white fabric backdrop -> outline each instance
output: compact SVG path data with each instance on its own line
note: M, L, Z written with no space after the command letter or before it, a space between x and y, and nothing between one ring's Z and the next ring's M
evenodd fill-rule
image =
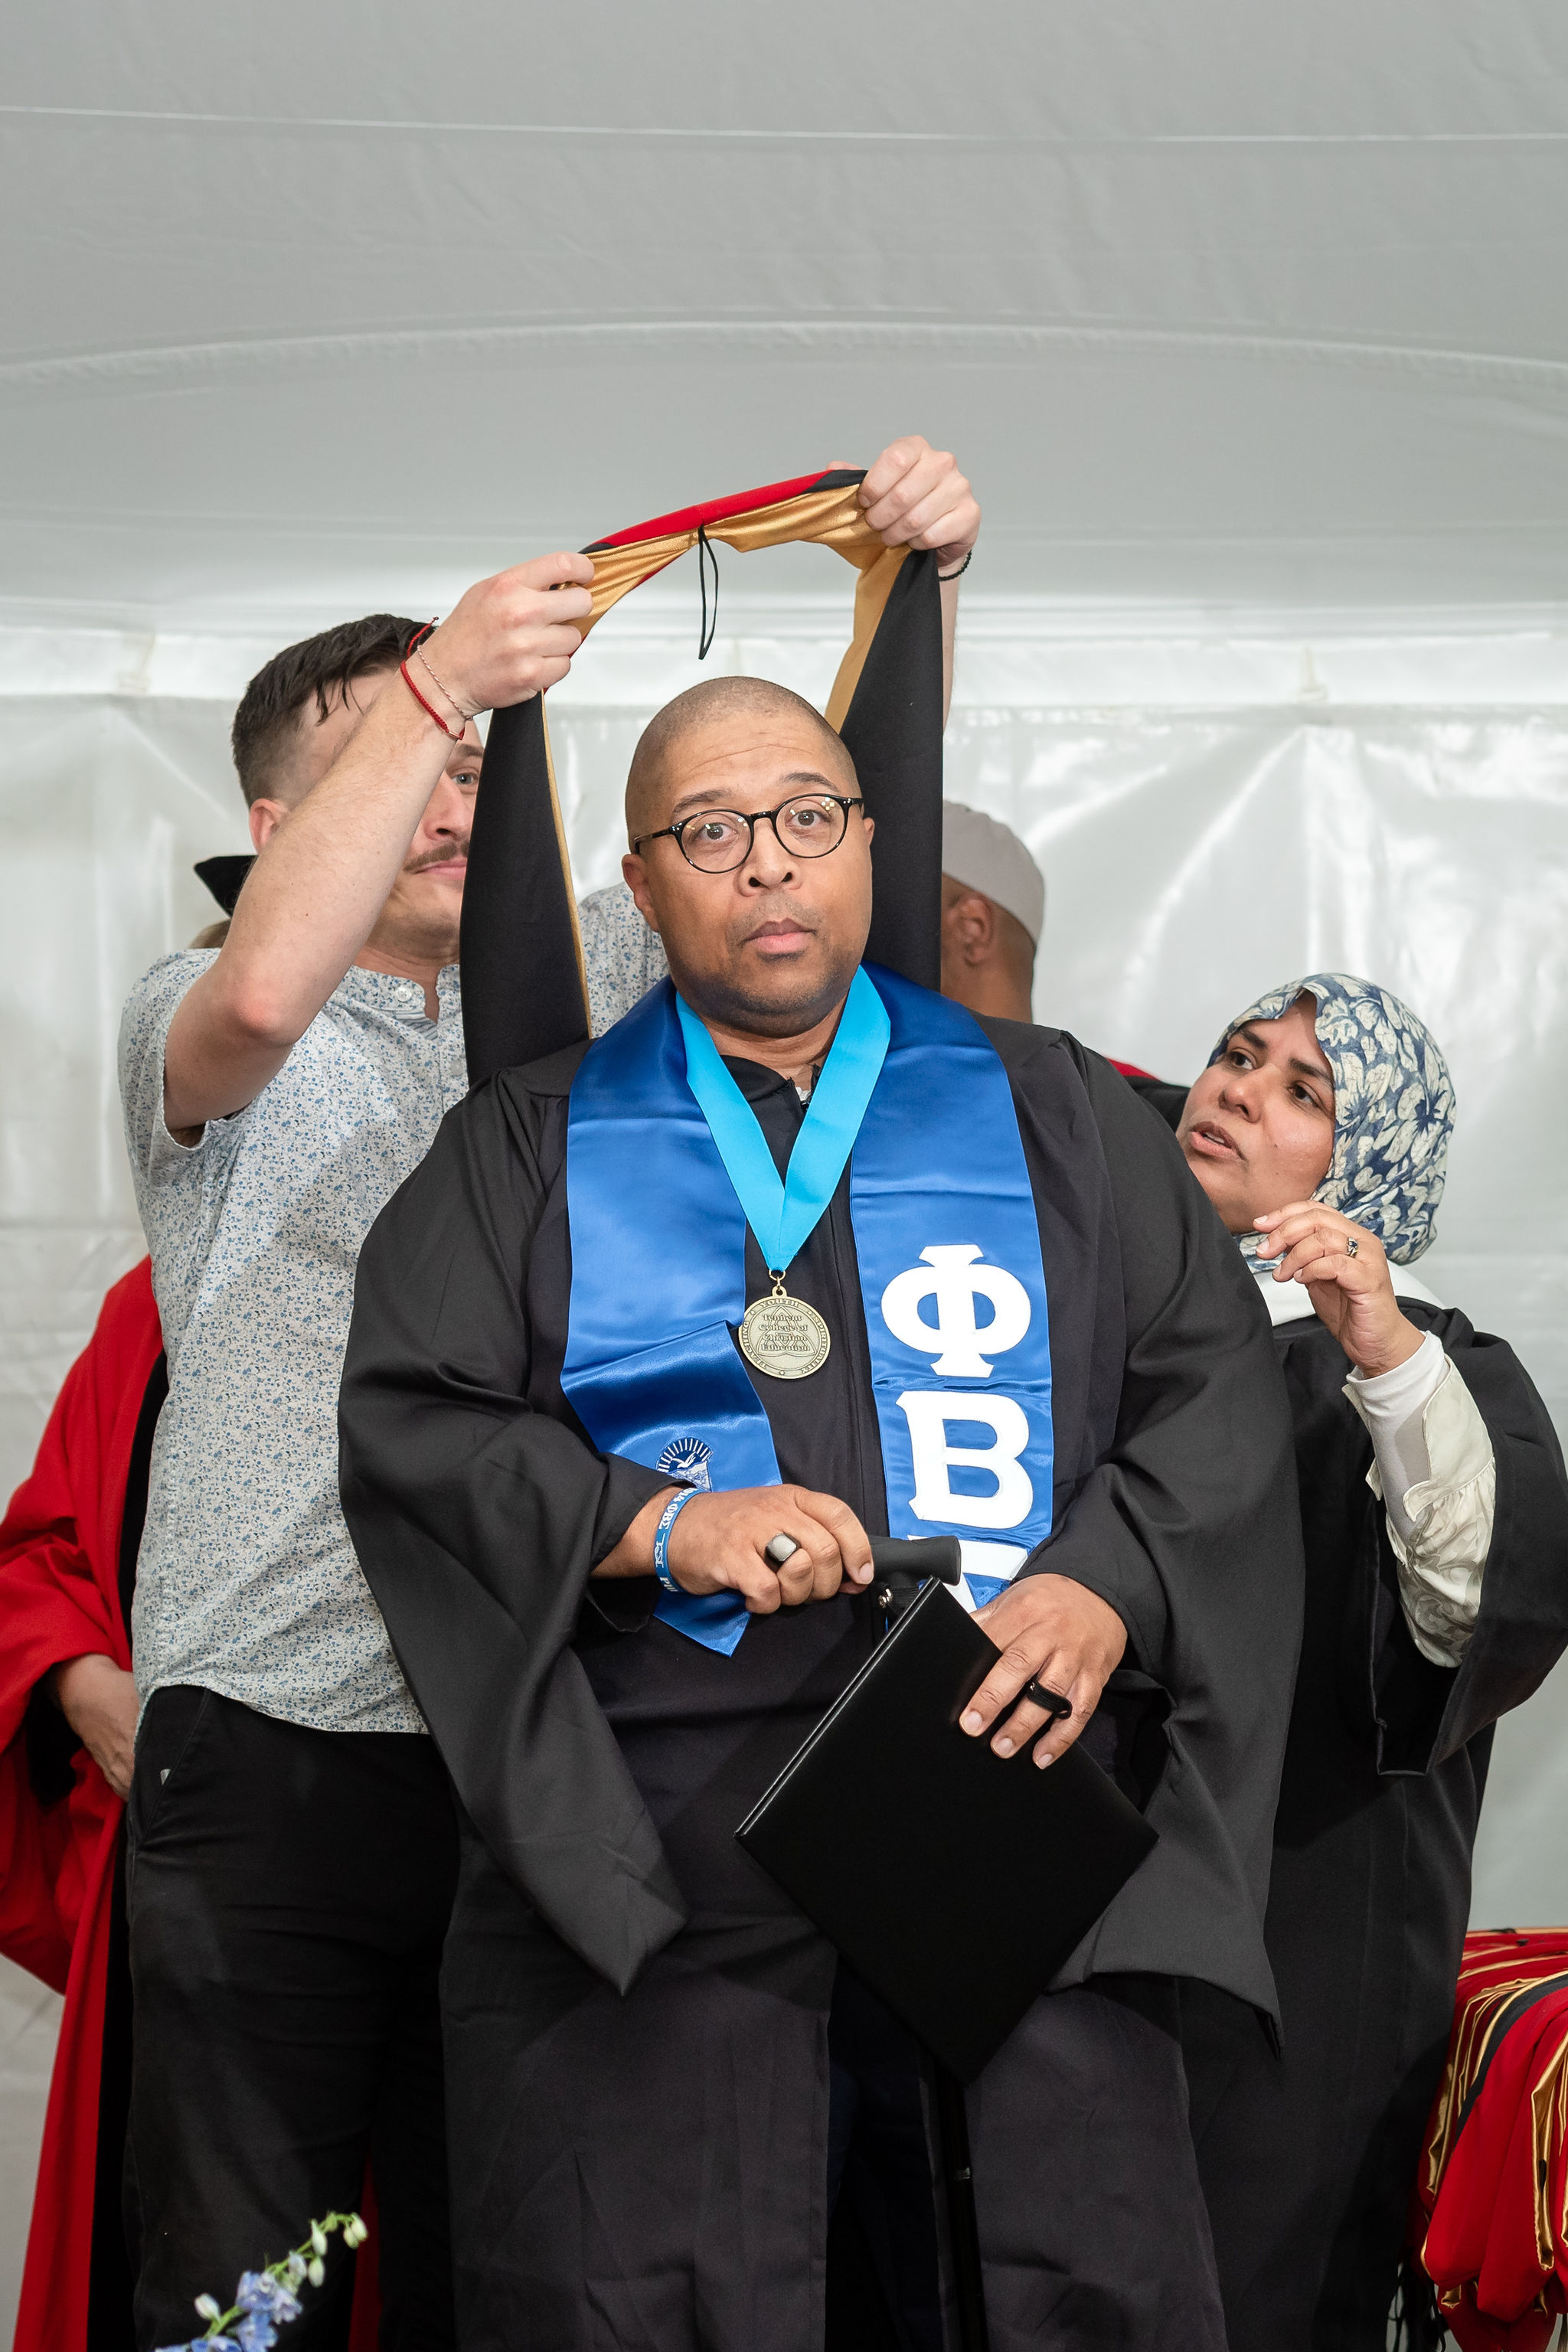
M1509 708L1479 699L1490 682L1563 691L1568 670L1551 639L1472 637L1439 647L1342 638L1322 646L1068 641L982 606L969 621L948 748L949 792L1008 820L1029 840L1048 876L1049 905L1035 1008L1106 1051L1173 1076L1195 1073L1223 1022L1267 984L1324 965L1370 973L1409 997L1449 1055L1460 1111L1439 1241L1421 1270L1441 1295L1513 1341L1568 1427L1568 1255L1558 1223L1568 1055L1568 707ZM0 915L11 950L0 972L0 1485L23 1473L49 1402L108 1283L141 1253L114 1098L113 1053L119 1004L136 972L215 912L189 869L195 857L247 845L226 746L230 698L256 648L218 640L179 657L205 696L0 695ZM619 783L642 719L697 672L685 607L650 601L599 634L550 713L575 866L583 889L616 877ZM1559 1733L1565 1675L1502 1730L1478 1872L1477 1918L1568 1919L1568 1742ZM731 609L714 664L771 674L822 698L843 641L838 613L813 605ZM1452 706L1372 698L1454 680ZM1260 703L1245 698L1304 682L1306 698ZM1362 702L1330 702L1324 679L1351 681ZM52 672L65 681L81 664L57 646Z
M1568 1427L1568 1257L1556 1223L1568 1089L1568 647L1552 625L1379 627L1306 646L1286 634L1232 640L1203 628L1106 637L1037 606L969 604L947 758L950 792L1005 818L1030 840L1048 876L1049 904L1036 1009L1107 1051L1176 1076L1196 1071L1221 1024L1265 984L1327 963L1370 972L1410 996L1450 1055L1461 1108L1441 1238L1422 1268L1440 1293L1512 1339ZM132 636L89 629L0 630L0 919L8 948L0 978L0 1490L23 1475L58 1381L88 1332L104 1286L142 1252L121 1139L112 1066L120 1002L137 972L216 912L189 869L195 857L247 845L226 743L233 698L261 657L316 617L300 614L271 639ZM620 779L642 719L699 673L686 603L647 593L611 616L552 704L552 728L581 887L615 878ZM1568 1921L1567 1666L1500 1730L1478 1853L1477 1922ZM0 2336L14 2301L58 2002L18 1971L0 1965ZM727 581L726 627L710 663L773 676L823 699L843 642L848 600L737 606Z

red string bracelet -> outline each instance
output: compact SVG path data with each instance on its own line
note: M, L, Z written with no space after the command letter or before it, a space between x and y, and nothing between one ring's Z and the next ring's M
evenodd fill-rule
M459 742L464 740L467 722L465 718L456 731L450 728L416 686L409 673L408 659L425 637L430 634L436 625L434 621L420 630L410 642L405 656L399 667L399 673L412 695L433 721L450 740Z
M450 740L460 743L464 739L465 730L462 726L456 730L450 729L432 705L422 693L409 675L406 659L400 666L400 675L412 695L433 721Z

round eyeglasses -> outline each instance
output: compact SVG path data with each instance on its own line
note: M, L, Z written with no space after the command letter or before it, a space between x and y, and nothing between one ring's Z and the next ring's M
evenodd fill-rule
M701 810L661 830L637 837L631 845L637 852L647 841L668 836L674 839L688 862L700 872L718 873L741 868L751 856L757 824L770 823L782 847L791 856L812 859L830 854L844 839L851 809L863 807L862 798L813 793L789 800L777 808L746 814L725 810Z

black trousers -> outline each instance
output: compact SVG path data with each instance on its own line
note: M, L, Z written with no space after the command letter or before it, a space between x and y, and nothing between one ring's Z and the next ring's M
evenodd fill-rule
M1180 2036L1179 1989L1174 1979L1131 1973L1106 1976L1037 2000L967 2095L992 2352L1226 2352L1212 2239L1193 2146Z
M210 2291L226 2308L238 2277L300 2242L313 2216L357 2208L370 2157L381 2218L382 2339L388 2352L440 2352L454 2342L438 1987L441 1949L455 1887L458 1839L449 1787L431 1740L417 1735L323 1733L279 1721L195 1687L155 1693L142 1720L128 1819L128 1901L134 2017L125 2227L137 2268L136 2339L142 2350L191 2338L195 2294ZM289 2331L290 2352L334 2352L347 2342L354 2264L334 2241L324 2289L305 2292L305 2315Z
M828 2024L829 2090L827 2151L828 2236L826 2352L944 2352L938 2189L929 2142L925 2060L912 2035L842 1962L837 1972Z
M811 2352L826 2339L836 2352L924 2352L941 2339L942 2211L921 2144L919 2062L904 2032L798 1917L793 1942L760 1949L740 1903L754 1900L752 1864L734 1847L735 1905L696 1916L622 1999L561 1943L467 1830L460 1886L443 1969L463 2352ZM1174 1981L1121 1975L1038 1999L966 2097L992 2352L1226 2352L1213 2248L1192 2145ZM851 2314L828 2285L831 2173L842 2180L837 2215L858 2229L862 2294Z

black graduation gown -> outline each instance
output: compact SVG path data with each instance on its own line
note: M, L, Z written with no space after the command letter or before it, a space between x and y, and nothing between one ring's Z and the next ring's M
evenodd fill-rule
M468 2344L711 2346L721 2352L794 2352L821 2338L830 1950L733 1842L735 1825L858 1664L874 1635L867 1600L847 1598L752 1622L733 1657L716 1656L652 1618L652 1580L588 1584L589 1572L666 1478L591 1448L560 1388L571 1280L563 1150L576 1047L482 1086L448 1116L427 1159L381 1215L362 1253L341 1410L344 1509L401 1663L447 1759L470 1827L445 1980L461 2308ZM1064 1983L1202 1976L1267 2009L1273 1997L1260 1937L1273 1802L1297 1643L1300 1568L1285 1406L1256 1288L1166 1136L1109 1067L1057 1032L984 1023L1010 1076L1039 1219L1053 1355L1057 1529L1037 1560L1101 1592L1129 1624L1128 1661L1085 1738L1146 1807L1162 1842L1064 1973ZM886 1529L881 1467L846 1179L789 1276L836 1334L827 1365L808 1382L759 1381L784 1477L841 1496L873 1534ZM1100 2338L1034 2331L1073 2289L1035 2221L1024 2129L1047 2139L1060 2051L1032 2079L1027 2019L970 2098L994 2347ZM1143 2342L1202 2344L1206 2252L1194 2176L1185 2254L1165 2254L1168 2314L1144 2286ZM756 1065L731 1063L783 1166L802 1115L793 1087ZM1184 2181L1179 2061L1150 2173ZM1124 2196L1131 2158L1110 2118L1100 2131ZM1132 1992L1121 2046L1155 2054ZM768 1287L760 1255L748 1244L748 1297Z
M1373 1444L1343 1392L1349 1367L1340 1344L1314 1316L1278 1325L1273 1335L1291 1406L1307 1567L1306 1620L1276 1824L1266 1938L1279 1991L1284 2049L1276 2057L1258 2025L1235 2004L1195 1990L1184 1999L1184 2034L1199 2159L1215 2235L1232 2352L1383 2352L1423 2126L1442 2071L1469 1906L1471 1859L1495 1721L1537 1688L1568 1642L1568 1492L1561 1450L1544 1404L1506 1342L1474 1329L1463 1314L1405 1297L1401 1309L1417 1328L1436 1332L1487 1423L1497 1462L1496 1513L1478 1622L1458 1670L1434 1666L1418 1653L1401 1608L1384 1509L1365 1484ZM1168 1089L1176 1123L1185 1090Z

